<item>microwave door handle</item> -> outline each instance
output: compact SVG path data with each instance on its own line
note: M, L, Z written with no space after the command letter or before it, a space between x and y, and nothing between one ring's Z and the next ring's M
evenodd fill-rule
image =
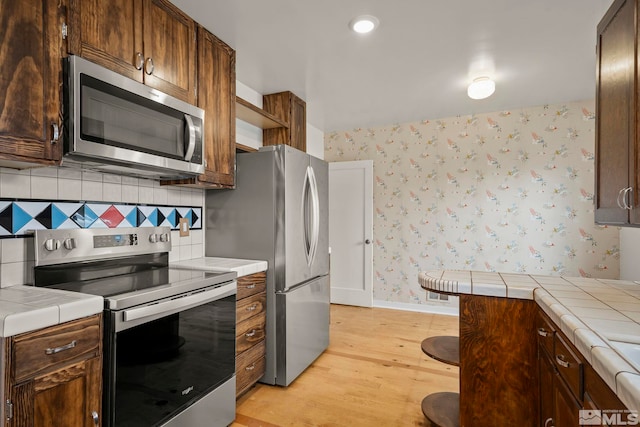
M190 161L192 157L195 150L196 140L196 131L195 126L193 120L190 115L186 114L184 116L187 125L188 133L188 138L186 151L184 159L186 161Z

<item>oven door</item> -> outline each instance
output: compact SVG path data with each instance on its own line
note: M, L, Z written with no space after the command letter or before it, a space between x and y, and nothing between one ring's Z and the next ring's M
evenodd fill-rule
M235 388L227 384L235 375L236 282L163 300L125 310L107 312L105 318L104 425L108 427L136 427L174 425L169 421L186 410L211 411L211 405L195 405L202 399L224 384L228 395L223 398L232 413L223 415L226 419L215 422L220 413L198 414L211 420L211 425L229 425L235 416Z

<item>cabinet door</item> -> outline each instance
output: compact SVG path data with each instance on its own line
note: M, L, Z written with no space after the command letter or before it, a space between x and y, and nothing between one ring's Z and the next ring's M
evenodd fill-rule
M234 186L235 147L235 51L212 34L200 26L198 41L198 107L205 109L205 157L206 161L205 174L200 177L200 181L223 186Z
M143 40L145 61L144 66L144 83L163 92L192 104L196 104L196 32L195 23L192 19L166 0L144 0L143 17Z
M281 92L263 96L263 109L274 116L286 123L288 127L280 127L265 129L263 131L263 145L274 145L285 144L306 152L306 102L291 92Z
M554 378L554 386L553 390L555 410L555 427L579 427L579 413L581 406L575 399L569 389L557 372Z
M69 13L68 46L69 53L77 55L135 80L142 82L143 78L142 69L144 57L142 34L142 0L70 0Z
M596 101L596 148L595 219L597 223L610 224L624 224L629 222L628 210L618 207L626 187L633 186L629 197L634 205L638 206L638 190L633 173L635 169L635 156L633 151L636 135L635 123L634 84L635 2L631 0L618 0L612 6L598 26Z
M11 390L13 406L13 416L8 423L8 427L93 427L100 425L101 409L101 359L97 357L74 364L20 384L13 386Z
M541 346L539 349L539 362L540 384L540 427L551 427L555 426L554 399L554 394L549 391L553 389L554 375L554 368L552 363Z
M306 153L306 103L300 98L292 94L290 107L291 109L290 115L291 115L290 125L291 139L290 145Z
M24 0L20 1L0 0L0 147L0 164L4 165L27 166L26 162L54 164L51 160L59 160L61 153L61 141L54 141L54 126L61 126L60 111L61 113L60 97L62 33L62 15L57 1L47 0Z

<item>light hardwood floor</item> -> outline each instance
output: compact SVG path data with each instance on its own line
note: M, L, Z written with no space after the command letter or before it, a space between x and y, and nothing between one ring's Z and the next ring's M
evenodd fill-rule
M425 337L441 335L458 335L458 317L385 309L331 305L330 345L328 349L299 377L287 388L258 384L238 400L236 419L232 427L313 426L377 426L428 426L420 407L422 399L434 391L458 391L458 368L433 360L422 353L420 344Z

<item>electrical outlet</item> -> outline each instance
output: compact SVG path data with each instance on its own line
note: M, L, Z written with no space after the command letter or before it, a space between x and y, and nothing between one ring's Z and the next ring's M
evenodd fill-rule
M189 226L189 222L187 218L180 218L179 223L179 233L180 237L184 237L189 236L190 231Z

